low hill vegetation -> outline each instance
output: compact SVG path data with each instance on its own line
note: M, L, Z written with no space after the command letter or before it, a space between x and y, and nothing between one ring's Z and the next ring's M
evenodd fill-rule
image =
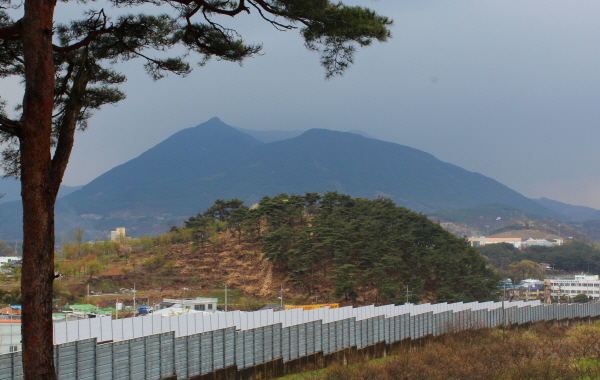
M159 237L90 243L81 241L82 231L76 229L70 243L65 243L57 258L56 267L63 277L56 281L56 297L61 303L82 301L88 283L92 293L121 291L135 286L140 297L145 297L144 292L173 297L200 295L222 298L225 284L232 290L230 303L258 304L277 303L282 290L286 303L339 302L345 305L428 302L481 301L495 299L499 276L486 265L485 259L463 239L448 232L425 216L397 206L390 199L380 198L371 200L330 192L321 196L315 193L266 197L252 207L245 206L241 200L218 200L210 207ZM10 288L10 279L5 278L5 289ZM91 303L98 298L84 300Z
M384 198L369 200L330 192L321 197L315 194L269 197L263 198L256 208L249 210L250 216L243 225L250 227L251 236L259 237L251 220L264 220L266 225L260 237L264 257L289 274L289 281L306 293L322 292L324 288L333 290L335 296L346 302L355 302L362 298L377 303L401 303L406 301L406 289L410 292L409 300L413 302L438 302L462 300L466 301L488 299L492 296L497 280L493 272L487 268L481 256L462 239L457 238L423 215L415 213Z

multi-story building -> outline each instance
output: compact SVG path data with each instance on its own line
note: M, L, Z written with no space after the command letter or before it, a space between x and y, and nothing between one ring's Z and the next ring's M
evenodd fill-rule
M120 227L115 230L116 231L111 231L110 235L111 237L111 241L124 241L126 238L126 232L124 227Z
M585 275L576 275L572 278L554 279L547 280L550 282L551 297L556 298L567 297L572 298L579 294L584 294L591 298L595 299L600 298L600 280L598 275Z
M531 246L546 246L561 245L565 242L563 238L555 235L548 235L541 231L529 230L522 230L520 231L511 231L493 235L491 236L473 236L467 239L471 245L477 247L484 246L489 244L506 243L513 245L516 249L522 249Z
M473 236L468 239L472 246L477 247L484 246L488 244L508 243L512 245L516 248L520 249L524 238L509 238L511 237L503 238L497 238L482 236Z
M518 298L518 299L527 301L532 300L541 299L543 298L544 288L543 281L532 279L527 279L522 281L520 285L516 286L513 290L513 294L515 294Z

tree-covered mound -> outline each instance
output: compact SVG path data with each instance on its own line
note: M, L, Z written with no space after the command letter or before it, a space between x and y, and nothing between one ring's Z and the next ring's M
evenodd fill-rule
M424 301L432 302L486 300L493 299L498 279L494 272L487 267L484 258L462 238L457 238L423 215L395 205L391 200L383 198L373 199L355 198L335 192L329 192L322 196L312 192L302 196L282 194L274 197L265 197L257 204L249 208L236 199L229 201L218 200L205 212L185 221L185 228L192 229L194 238L200 249L210 241L215 229L224 228L233 230L241 243L251 241L261 244L265 260L271 261L279 270L285 270L299 293L317 295L332 288L336 297L347 302L358 302L362 299L369 299L379 303L403 303Z

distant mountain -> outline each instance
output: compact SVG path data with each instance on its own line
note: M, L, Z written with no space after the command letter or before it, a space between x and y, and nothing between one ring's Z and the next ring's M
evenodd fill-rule
M305 130L294 130L290 131L284 130L253 130L236 127L233 127L236 129L255 138L263 143L267 143L284 140L296 137L307 131ZM353 130L348 132L356 134L369 138L375 138L363 131L357 130Z
M593 208L588 207L584 206L576 206L557 201L543 197L539 199L533 199L543 206L564 215L569 218L569 220L577 221L596 220L600 220L600 211Z
M8 177L0 180L0 194L5 195L0 199L0 203L4 203L9 202L16 201L21 199L20 193L21 189L20 186L20 182L12 178Z
M543 223L549 219L555 219L561 221L567 219L563 215L553 212L555 215L526 212L518 208L504 204L495 203L493 204L482 204L474 207L463 209L445 210L439 211L429 214L429 218L445 224L447 229L460 233L467 233L471 235L483 234L484 235L496 233L498 231L503 231L508 226L512 225L514 230L514 220L539 221ZM530 225L536 225L535 221ZM526 227L519 227L520 230Z
M549 218L549 214L544 215L526 212L521 209L505 204L494 203L492 204L482 204L474 207L462 209L443 210L432 213L430 217L435 219L437 218L445 222L449 222L461 224L467 224L473 226L480 227L493 222L500 222L496 224L501 224L510 219L531 219L533 220ZM554 212L553 219L565 219L563 215ZM496 225L494 228L498 228Z
M305 130L294 130L290 131L284 130L253 130L235 127L239 131L251 136L264 143L268 143L293 138L298 136L305 132Z
M369 134L363 131L359 130L350 130L348 132L360 135L367 138L376 139L376 138Z
M500 203L511 206L528 213L550 217L563 217L492 179L439 160L430 154L406 146L364 137L354 133L333 131L322 129L311 129L294 138L267 143L227 125L216 117L204 123L178 132L134 159L112 169L97 178L79 190L67 195L57 202L57 232L69 230L79 225L102 236L116 227L125 226L134 235L156 233L208 207L217 199L240 198L250 205L265 196L283 193L325 192L333 190L359 197L373 198L379 196L391 198L398 204L418 212L429 213L438 210L467 208L488 203ZM8 230L20 225L14 218L20 211L14 204L0 205L1 220L0 237Z

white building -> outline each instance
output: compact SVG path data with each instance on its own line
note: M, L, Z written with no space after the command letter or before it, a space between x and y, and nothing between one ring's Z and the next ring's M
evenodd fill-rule
M468 240L472 246L477 247L484 246L490 244L507 243L513 245L515 248L520 249L522 245L524 239L519 237L506 237L497 238L482 236L475 236L468 238Z
M0 266L4 264L7 264L12 262L21 260L21 257L13 256L0 256Z
M552 241L545 239L535 239L531 238L526 240L522 243L522 247L537 246L543 246L550 247L556 244L557 245L562 245L562 240L559 242Z
M21 320L1 319L0 322L0 354L4 354L18 351L22 351L21 336Z
M572 298L579 294L585 294L590 298L596 299L600 297L600 280L598 275L575 275L574 278L560 279L550 279L551 289L551 298L559 298L564 296Z
M554 235L548 235L543 232L534 230L522 230L520 231L511 231L490 236L471 236L468 240L472 246L481 247L490 244L507 243L512 245L519 250L530 246L546 246L561 245L565 242L562 237Z
M188 314L196 313L200 313L211 314L210 312L206 311L201 311L195 310L191 308L185 308L185 309L177 307L170 307L168 308L164 308L160 310L155 311L151 314L154 316L170 317L172 316Z
M125 240L126 238L126 229L123 227L118 227L120 228L116 228L116 230L110 232L111 240L112 241L117 241L121 242Z
M159 310L169 308L173 308L189 309L199 311L214 312L217 310L217 306L218 298L198 298L188 298L172 299L166 298L161 302L156 303L155 310Z

